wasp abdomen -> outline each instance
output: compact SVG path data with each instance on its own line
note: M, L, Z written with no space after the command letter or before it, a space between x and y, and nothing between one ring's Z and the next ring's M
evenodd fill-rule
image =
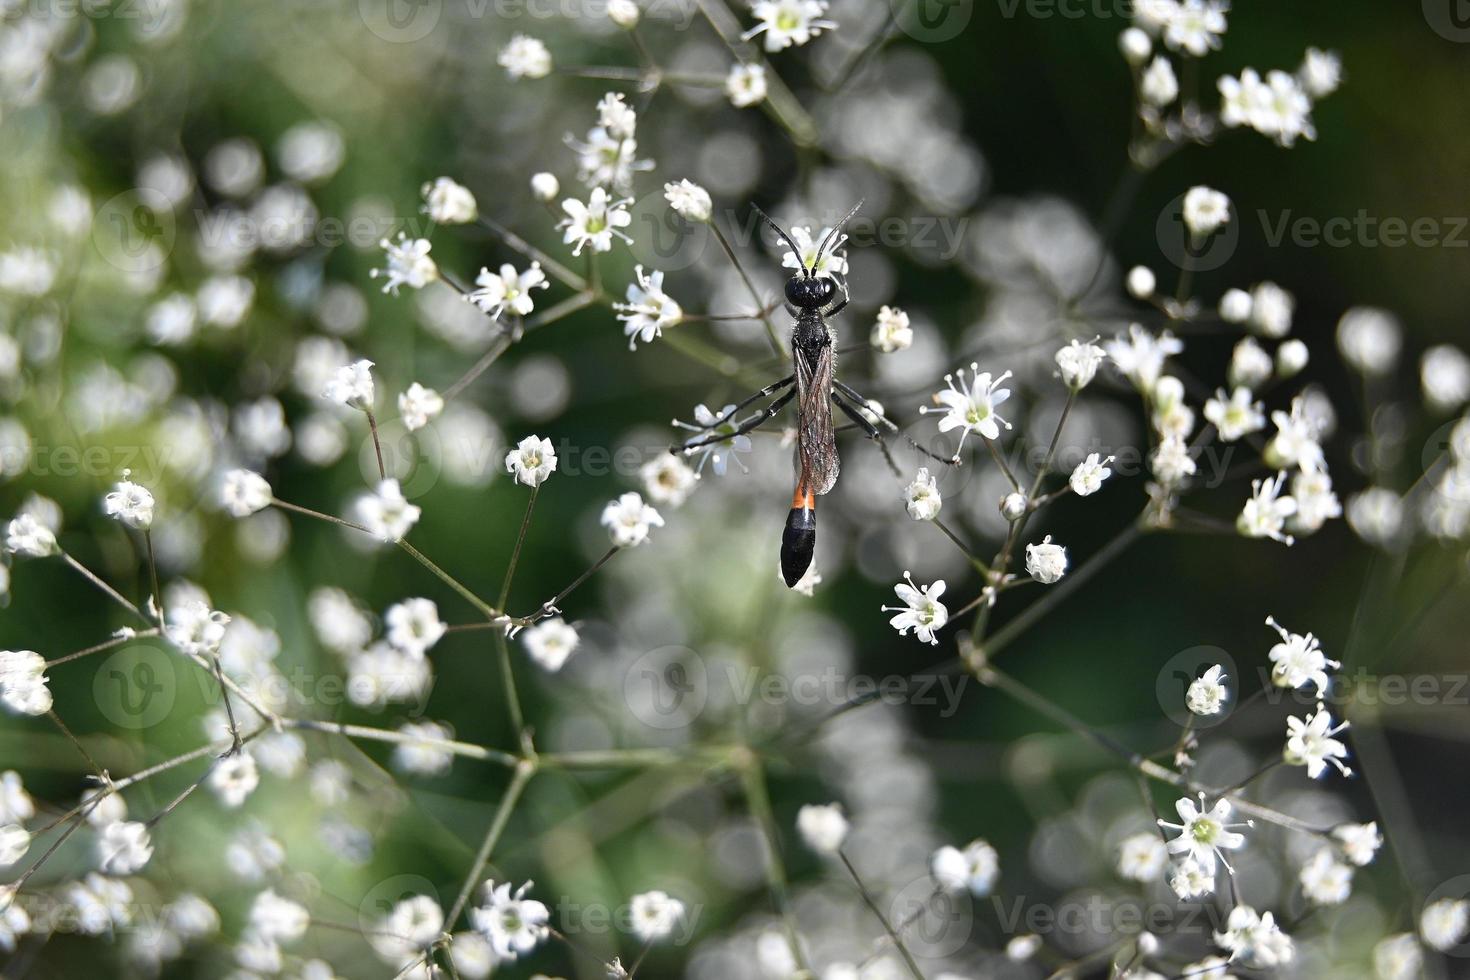
M814 553L816 534L815 497L806 487L798 487L783 533L780 556L783 579L789 588L794 586L805 574L810 566Z

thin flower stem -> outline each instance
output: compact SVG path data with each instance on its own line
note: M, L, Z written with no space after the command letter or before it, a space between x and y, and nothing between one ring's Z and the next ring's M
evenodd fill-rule
M308 719L288 719L285 723L288 728L339 734L349 738L370 740L394 744L419 745L430 745L437 749L458 756L495 763L509 767L518 766L522 760L517 756L501 751L469 743L447 739L435 739L406 735L401 732L359 725Z
M160 636L160 629L154 628L126 635L116 636L102 643L65 655L46 661L45 668L49 669L96 653L105 652L127 644L139 639Z
M852 879L864 902L881 924L905 963L908 970L915 980L925 980L923 975L913 957L899 934L882 911L874 898L861 879L845 852L839 848L837 854Z
M544 252L531 245L512 231L492 219L481 215L478 220L479 224L500 237L510 248L540 263L545 270L576 291L583 292L588 288L587 280Z
M251 694L243 689L236 681L220 672L214 674L221 687L227 709L230 705L229 696L224 691L231 692L238 697L272 727L279 730L284 720L276 713L263 705ZM217 657L207 658L200 653L187 654L192 661L207 671L213 672L217 666ZM238 730L232 725L232 742L244 742L238 735ZM232 752L239 747L234 745Z
M766 304L744 267L735 251L716 221L711 219L707 224L726 255L736 270L755 303L763 311L760 319L766 328L768 339L776 355L784 359L788 356L781 342L774 324L769 314L765 312Z
M107 779L105 770L91 755L76 736L62 720L53 709L48 709L47 716L62 733L73 745L86 762L98 779L105 783Z
M541 609L527 617L523 617L517 622L523 625L528 625L553 614L552 610L556 609L563 600L601 568L623 549L615 545L600 557L597 561L554 597L543 605Z
M1018 493L1021 491L1021 485L1001 452L995 441L981 436L994 459L1011 485L1014 491Z
M376 418L372 410L368 408L364 410L369 424L370 432L376 456L377 465L381 479L386 479L386 472L381 447Z
M442 396L446 402L452 399L482 375L513 343L512 333L503 330L489 349L469 370L445 390Z
M767 884L783 920L791 952L796 963L804 971L810 971L800 940L799 929L789 900L787 877L781 854L780 840L758 756L747 750L739 762L740 775L747 805L760 828L767 844L767 859L765 866Z
M697 0L700 12L740 63L757 64L764 68L767 85L767 97L761 105L769 111L774 120L785 129L799 148L815 147L819 141L819 130L815 122L767 60L751 50L751 46L741 40L741 25L725 4L719 0Z
M1064 428L1077 396L1077 391L1069 388L1069 394L1060 414L1057 425L1052 436L1046 456L1038 469L1027 497L1029 507L1034 504L1037 499L1042 482L1049 471L1059 445Z
M981 574L988 577L990 572L988 565L972 552L970 548L946 525L936 516L929 521L955 544Z
M496 650L509 713L514 728L524 740L526 736L525 723L516 684L506 636L503 631L496 636ZM506 607L519 559L534 511L540 487L532 486L524 514L502 584L497 604L502 610Z
M513 579L538 497L540 486L532 486L523 517L502 584L497 605L502 609L506 607Z
M107 595L134 615L146 622L153 622L136 605L124 597L98 576L67 552L61 551L61 556L66 563Z
M209 660L212 667L214 676L218 684L225 709L228 727L232 740L231 749L225 754L232 755L239 751L241 744L241 738L228 688L227 688L218 652L210 654Z
M163 601L155 552L150 529L144 529L144 535L151 582L154 611L161 621L163 614Z
M508 822L511 813L536 770L534 762L523 760L518 763L507 791L501 801L471 866L471 870L445 920L446 928L451 929L457 924Z
M536 757L539 766L543 768L568 769L657 768L678 765L717 765L730 763L741 750L738 746L693 746L688 749L634 749L592 750L540 755Z

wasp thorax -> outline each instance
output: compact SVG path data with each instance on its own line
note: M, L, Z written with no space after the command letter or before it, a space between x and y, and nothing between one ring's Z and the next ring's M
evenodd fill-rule
M788 280L785 287L785 293L788 301L793 305L803 309L819 309L830 303L836 292L835 282L829 277L797 275Z

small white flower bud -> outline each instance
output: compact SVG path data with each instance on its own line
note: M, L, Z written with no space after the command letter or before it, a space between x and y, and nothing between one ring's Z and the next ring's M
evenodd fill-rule
M1152 53L1152 42L1144 31L1135 27L1131 27L1124 30L1120 35L1118 41L1120 50L1128 64L1135 67L1142 65Z
M1138 299L1145 300L1153 296L1156 288L1156 278L1153 272L1145 266L1140 265L1132 268L1127 275L1126 285L1129 294Z
M1309 359L1309 352L1306 344L1297 338L1285 342L1278 348L1276 356L1276 370L1283 379L1292 377L1305 368Z
M617 26L624 29L631 29L637 25L640 15L639 7L633 0L608 0L607 13L610 20Z
M1224 321L1231 323L1243 323L1250 317L1252 304L1250 294L1243 290L1236 288L1231 288L1224 293L1219 304L1219 314Z
M1000 513L1010 522L1018 519L1026 513L1027 505L1025 496L1018 492L1013 492L1004 497L1000 504Z
M548 172L539 172L531 177L531 186L534 196L539 200L544 202L554 200L560 192L560 185L558 179L552 174Z

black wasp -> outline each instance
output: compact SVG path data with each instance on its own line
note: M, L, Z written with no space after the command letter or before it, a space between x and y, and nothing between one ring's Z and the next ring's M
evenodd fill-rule
M730 431L698 436L670 451L689 455L700 448L754 431L795 400L797 413L796 478L792 502L783 533L780 557L783 578L788 587L794 587L811 565L816 541L816 497L832 490L840 471L832 414L833 404L872 439L882 439L878 426L863 413L869 400L835 377L834 333L828 321L848 306L849 296L845 281L816 272L829 252L835 252L847 240L841 229L862 207L861 200L822 238L809 266L801 262L802 251L789 234L757 207L751 206L797 257L798 271L785 283L786 310L795 320L791 338L794 372L758 391L703 427L711 431L730 421L736 413L760 399L785 392ZM875 414L877 422L896 432L893 422ZM953 461L917 447L923 452L947 464Z

